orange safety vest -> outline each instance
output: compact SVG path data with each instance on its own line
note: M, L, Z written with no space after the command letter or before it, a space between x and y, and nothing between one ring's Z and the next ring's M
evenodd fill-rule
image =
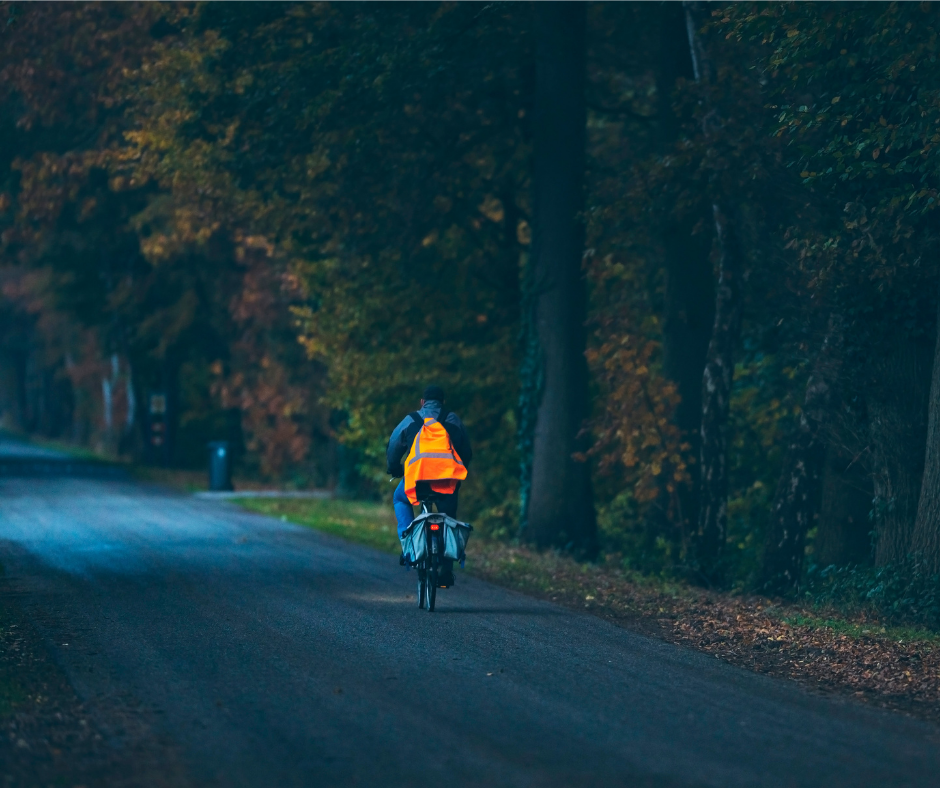
M417 505L416 486L417 481L430 482L430 486L433 491L445 494L454 493L458 481L467 479L467 469L452 445L449 434L443 424L433 417L427 417L418 432L405 461L405 470L404 481L405 493L412 505Z

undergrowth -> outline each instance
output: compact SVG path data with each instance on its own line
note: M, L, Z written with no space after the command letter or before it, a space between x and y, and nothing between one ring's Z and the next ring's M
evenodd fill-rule
M940 633L927 629L909 626L894 626L854 622L842 618L798 614L781 616L781 621L795 627L804 627L812 629L827 629L837 634L843 634L853 638L875 637L900 642L940 642Z
M806 601L817 607L834 609L850 617L870 618L890 627L911 627L940 632L940 576L929 571L915 556L907 564L878 567L848 566L842 567L831 566L820 569L810 567L803 592Z

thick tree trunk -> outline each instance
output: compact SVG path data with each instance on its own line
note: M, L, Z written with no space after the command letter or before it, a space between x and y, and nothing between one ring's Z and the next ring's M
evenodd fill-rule
M693 456L698 456L702 406L702 382L710 332L714 321L714 280L708 235L693 235L694 228L702 217L697 215L673 216L663 225L662 240L666 273L663 330L664 369L666 376L676 384L680 398L676 413L676 422L691 445ZM666 3L661 6L660 58L657 70L658 127L663 153L671 154L682 130L672 107L672 97L679 78L694 79L684 12L679 3ZM693 486L680 490L681 511L687 531L698 523L698 463L689 466Z
M925 434L927 430L927 404L930 388L930 350L907 337L882 345L873 364L867 399L872 456L872 471L874 491L874 509L877 538L875 553L876 565L905 563L909 558L912 548L912 539L924 466Z
M578 435L589 412L585 350L586 295L582 267L584 232L582 221L586 118L585 95L585 5L578 3L558 2L536 4L537 33L536 76L534 119L534 171L533 198L535 233L533 254L535 298L535 320L540 356L542 391L535 424L525 538L541 546L561 546L589 553L595 550L596 523L588 465L572 457L586 447Z
M842 320L833 316L807 385L803 407L787 449L772 508L758 586L766 594L787 594L797 589L802 571L806 535L818 510L822 474L826 453L825 425L840 364L843 339Z
M813 561L820 569L833 565L870 564L872 559L870 514L873 495L871 479L859 457L850 454L830 444L823 471L820 512L817 534L814 545Z
M938 304L937 337L934 351L929 399L924 468L912 542L912 551L932 572L940 573L940 304Z

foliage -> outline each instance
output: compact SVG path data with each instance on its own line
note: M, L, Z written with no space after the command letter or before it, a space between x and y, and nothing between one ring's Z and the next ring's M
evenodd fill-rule
M478 447L477 471L470 476L475 498L499 517L515 485L514 452L515 334L520 253L517 226L521 222L520 142L519 66L493 57L501 45L516 49L510 11L490 11L487 29L469 7L404 7L379 13L365 7L293 6L253 18L254 11L205 9L177 20L184 33L155 49L155 56L134 78L139 125L115 164L128 182L156 182L172 193L146 246L152 256L208 242L211 229L245 228L239 251L250 242L268 245L266 281L292 293L291 309L309 358L329 377L323 400L337 414L340 439L361 452L363 473L378 482L385 439L398 419L415 408L423 383L435 379L451 393L447 405L463 416ZM282 396L290 389L267 370L264 386L249 388L252 403ZM246 375L219 384L227 402ZM483 96L470 88L480 82L492 85ZM290 446L288 434L277 434L272 443ZM264 357L255 353L251 364L263 367Z
M634 478L633 495L640 504L658 498L662 481L670 501L674 505L677 486L688 481L686 469L688 445L671 419L678 397L673 384L656 373L660 350L659 342L643 335L644 326L637 327L637 335L621 332L630 325L623 304L615 304L604 316L598 316L598 346L589 350L588 358L597 371L599 382L607 388L605 406L611 413L630 414L629 426L616 422L599 431L594 451L599 452L615 442L621 454L609 453L601 461L602 470L619 461ZM616 280L630 275L623 265L609 260L597 276L596 286L622 292L630 284ZM655 318L648 318L654 325L647 327L647 334L655 333Z
M796 252L802 299L814 304L821 314L838 314L846 321L845 348L839 383L841 402L855 404L830 415L832 439L865 465L884 504L876 507L879 544L891 545L890 534L904 533L906 512L916 507L919 472L905 468L906 457L923 456L917 386L922 374L904 371L902 359L926 355L934 342L937 268L932 250L937 235L932 226L936 200L938 94L935 87L937 11L928 4L851 5L839 10L820 6L731 6L718 23L730 39L750 42L760 52L755 64L767 84L774 118L768 128L784 145L782 161L801 181L819 210L815 222L793 215L786 233L790 249ZM906 486L914 489L914 503L897 498ZM891 561L904 547L892 548Z
M43 4L4 4L0 53L0 99L9 110L0 121L0 386L4 417L30 430L142 456L142 407L150 391L171 390L179 426L175 462L196 466L210 437L235 441L245 472L381 495L384 440L431 380L440 384L468 426L477 451L463 500L466 516L501 538L515 535L540 379L531 355L530 182L531 98L534 74L531 7L511 4ZM668 234L679 230L708 252L713 202L729 205L745 253L744 318L728 426L730 489L725 577L742 589L758 569L782 457L831 314L845 319L845 352L829 424L830 439L873 473L870 406L896 383L883 372L901 347L930 345L935 332L938 122L937 9L930 4L736 4L715 5L702 31L709 79L668 78L687 40L665 35L673 9L647 4L591 4L589 18L586 224L592 411L585 413L604 549L626 567L663 575L689 574L691 532L683 507L695 504L696 433L679 429L680 383L667 375ZM900 568L878 610L930 592L916 569ZM865 569L856 576L830 574L818 593L860 598Z
M639 327L629 319L636 314L615 301L605 313L597 313L597 345L589 349L588 358L598 383L605 392L603 408L595 428L595 444L590 453L600 455L599 471L628 486L603 511L599 519L599 527L607 549L625 554L629 565L655 571L681 562L689 535L647 527L644 512L653 505L676 522L681 522L679 486L689 482L687 468L689 447L672 418L678 399L674 384L659 371L660 350L655 324ZM605 268L596 275L595 286L616 293L630 292L616 279L630 275L628 269L607 259Z
M940 629L940 576L933 573L914 556L909 564L873 567L847 566L810 567L805 592L807 599L819 605L828 606L854 614L868 613L879 619L893 623L927 627L934 630Z
M765 530L776 487L779 470L789 433L799 411L799 405L794 400L805 387L804 378L799 364L785 364L777 357L758 350L736 366L731 406L730 425L733 437L730 461L731 487L728 508L728 548L725 558L729 568L728 576L736 579L737 585L747 587L756 573L763 553Z
M672 212L668 197L657 198L664 184L648 177L663 149L656 135L668 122L656 114L659 88L654 70L659 13L648 6L595 6L591 8L588 80L588 166L587 215L588 245L584 266L589 286L589 326L591 333L587 355L596 395L590 425L593 445L588 454L596 462L595 487L599 503L598 520L602 549L622 554L629 565L657 572L680 561L688 537L677 524L681 521L677 489L689 483L690 446L673 421L679 393L663 371L662 303L663 299L662 249L656 238L657 229Z
M697 457L692 454L696 436L679 430L674 416L680 403L679 389L663 372L665 294L664 237L678 227L693 227L695 233L710 238L712 202L732 194L749 264L744 333L753 355L779 350L780 332L768 332L767 305L772 302L775 319L793 303L786 283L792 269L782 241L777 219L781 206L791 199L779 177L779 142L763 132L762 86L743 64L754 55L748 47L709 46L714 79L702 85L680 80L675 94L664 98L656 94L669 89L654 66L661 53L649 55L639 73L631 74L636 88L629 103L629 155L616 160L618 169L597 185L598 196L619 187L618 199L594 206L591 243L599 247L587 261L597 335L589 356L599 390L594 425L600 473L614 473L614 500L623 502L622 484L631 488L630 516L624 515L618 538L630 561L657 571L690 572L694 525L682 509L683 500L693 500ZM764 484L773 487L779 456L759 451L759 470L738 453L753 441L769 443L780 436L781 428L767 432L765 415L742 404L738 385L735 403L732 467L748 469L733 480L732 511L737 518L728 535L728 577L742 579L751 571L760 551L760 495L749 505L744 502ZM782 394L768 385L761 388L769 400ZM652 37L648 27L641 33L647 47ZM622 146L625 140L604 130ZM767 265L764 257L775 257L775 265ZM742 549L749 557L739 561Z
M734 8L724 21L731 37L760 40L764 50L761 66L774 86L775 134L787 144L786 165L843 215L832 215L829 226L809 235L803 228L791 228L791 243L800 250L801 265L807 269L809 288L821 290L860 318L878 307L910 312L910 300L936 270L923 255L934 236L927 225L937 202L936 172L937 124L940 119L940 93L933 85L937 59L936 10L929 4L886 4L875 6L851 5L848 11L820 6L743 6ZM907 330L918 330L908 313Z
M185 7L84 5L66 9L53 4L36 10L12 6L6 34L2 83L16 120L6 197L8 227L3 234L5 257L47 272L45 289L32 292L42 314L56 312L75 326L62 334L85 338L81 355L71 342L59 353L53 352L61 343L47 338L55 376L65 367L80 411L72 413L73 422L111 440L110 449L128 448L139 455L144 423L138 406L135 426L132 393L141 405L151 391L168 390L177 425L176 462L202 464L206 439L244 435L261 472L272 475L305 457L311 441L323 437L314 403L320 371L302 363L288 310L289 287L281 299L267 295L272 275L253 238L190 213L176 217L191 233L178 233L170 244L162 232L171 203L155 181L129 177L118 144L138 126L145 94L133 91L134 79L152 55L176 36L173 24L191 13ZM103 386L121 382L108 377L109 357L115 359L124 381L114 392L126 392L127 432L118 439L109 423L124 423L101 396ZM235 406L243 413L241 428L225 412ZM273 379L280 388L276 397L264 388ZM209 368L225 371L225 380L214 379Z

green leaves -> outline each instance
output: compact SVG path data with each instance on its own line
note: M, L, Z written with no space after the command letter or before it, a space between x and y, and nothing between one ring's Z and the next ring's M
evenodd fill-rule
M253 8L203 9L177 20L181 32L160 44L127 84L131 130L113 165L123 178L156 184L169 196L142 247L151 260L171 259L212 244L217 236L232 238L238 255L252 237L270 247L262 264L272 270L265 287L283 287L284 316L294 324L290 344L326 371L329 383L315 393L332 416L338 438L361 452L367 477L380 475L385 441L400 417L414 408L424 383L435 379L450 393L449 403L480 439L482 505L500 504L515 483L513 435L499 428L515 401L520 240L516 237L525 197L527 147L521 133L521 66L527 54L521 8L492 11L450 6L307 6L270 7L258 21ZM220 381L220 390L230 402L259 402L267 373L250 383L248 367L236 385ZM243 305L271 297L253 284L236 298ZM251 435L262 429L264 418L251 421Z

